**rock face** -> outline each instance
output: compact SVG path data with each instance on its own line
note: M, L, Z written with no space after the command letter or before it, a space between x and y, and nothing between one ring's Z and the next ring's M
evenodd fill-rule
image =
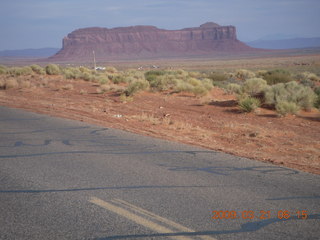
M93 56L93 50L97 60L128 59L154 58L161 57L176 57L199 56L211 55L217 53L232 53L242 51L249 51L253 49L236 39L236 28L233 26L221 26L215 23L209 22L198 27L179 30L169 30L159 29L153 26L138 26L115 28L111 29L94 27L75 30L63 39L63 48L56 54L50 58L54 60L74 60L91 61Z

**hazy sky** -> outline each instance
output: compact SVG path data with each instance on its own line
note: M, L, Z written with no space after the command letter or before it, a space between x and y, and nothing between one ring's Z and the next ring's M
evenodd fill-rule
M39 48L46 47L61 47L62 38L75 29L94 26L111 28L121 26L144 25L152 25L166 29L178 29L197 26L208 21L212 21L222 25L233 25L237 27L238 38L243 41L255 40L265 36L280 35L284 37L320 37L320 0L0 0L0 27L1 31L0 42L0 50L9 49Z

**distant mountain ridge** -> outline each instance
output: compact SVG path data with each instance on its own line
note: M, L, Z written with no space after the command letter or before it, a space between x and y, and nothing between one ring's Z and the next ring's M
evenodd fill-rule
M44 58L49 57L57 53L60 49L58 48L41 48L39 49L29 49L11 50L6 50L0 51L0 57L12 57L31 58Z
M294 49L303 48L320 47L320 37L315 37L317 38L294 38L290 39L270 40L259 40L248 42L245 43L250 46L255 48L272 49Z

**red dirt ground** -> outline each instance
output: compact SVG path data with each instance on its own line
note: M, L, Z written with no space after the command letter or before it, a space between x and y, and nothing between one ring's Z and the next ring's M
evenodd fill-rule
M133 101L125 102L121 101L118 93L114 90L98 94L96 84L79 80L65 80L61 75L44 80L34 76L27 79L33 84L30 88L0 90L0 105L25 109L35 112L93 123L103 126L121 129L137 133L200 146L207 148L257 160L285 166L313 173L320 174L320 114L318 110L310 112L301 112L296 116L278 117L273 110L259 109L254 113L247 114L240 112L233 95L229 95L219 88L214 88L206 98L197 98L189 94L180 94L144 92L135 96Z

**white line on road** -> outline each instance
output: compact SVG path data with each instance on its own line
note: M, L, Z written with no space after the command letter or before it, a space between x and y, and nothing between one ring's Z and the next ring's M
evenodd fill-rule
M195 231L179 224L163 217L157 215L153 213L122 200L118 199L111 200L112 203L104 201L95 197L93 197L88 201L115 213L124 217L134 222L143 226L159 233L174 233L178 231L189 232L195 232ZM170 238L177 239L182 239L184 240L189 239L193 239L185 236L174 236ZM207 236L197 236L198 238L206 240L215 240L217 239Z

